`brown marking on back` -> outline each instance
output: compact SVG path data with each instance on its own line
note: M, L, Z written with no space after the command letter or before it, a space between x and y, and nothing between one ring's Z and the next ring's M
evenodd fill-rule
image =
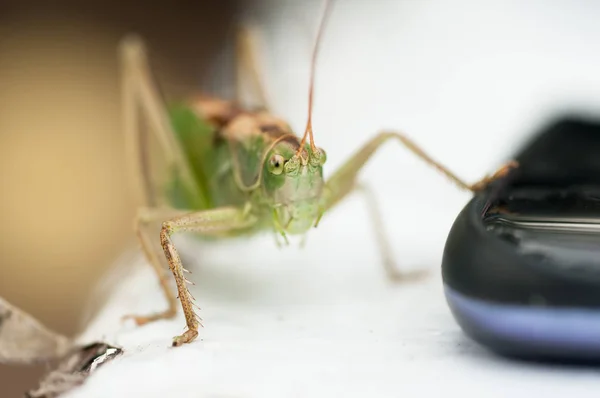
M271 137L275 140L283 136L286 136L280 141L285 142L291 145L293 149L297 149L300 143L299 138L292 134L290 130L284 130L280 128L282 127L277 125L272 124L260 125L261 132Z
M272 142L281 138L281 141L289 144L293 149L297 149L299 145L299 138L294 135L289 125L284 121L267 112L258 112L254 113L247 113L241 114L232 119L219 133L224 139L241 141L254 135L261 135L265 137L267 142Z
M217 128L217 134L214 139L221 139L241 141L253 135L263 135L267 137L266 142L272 142L279 139L291 146L293 150L297 150L300 144L300 140L293 132L289 125L283 120L275 116L268 112L260 110L256 111L243 109L233 102L214 97L202 96L197 96L190 104L193 110L202 118L212 124Z
M203 119L214 125L219 129L226 125L237 116L245 112L243 109L233 102L214 97L203 96L199 96L191 101L190 102L191 108Z

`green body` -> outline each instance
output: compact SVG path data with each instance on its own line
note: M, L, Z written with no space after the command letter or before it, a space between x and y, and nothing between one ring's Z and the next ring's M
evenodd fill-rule
M169 203L174 208L193 211L197 211L228 207L246 208L258 220L249 230L235 231L235 234L272 230L282 233L297 234L303 233L313 226L320 217L324 205L323 196L323 174L324 152L312 153L307 145L303 156L296 156L300 140L289 131L251 132L241 131L225 138L221 132L225 126L216 126L205 121L190 106L178 105L170 108L171 122L192 171L197 190L193 192L182 183L177 173L173 173L166 192ZM269 162L277 155L284 159L279 174Z

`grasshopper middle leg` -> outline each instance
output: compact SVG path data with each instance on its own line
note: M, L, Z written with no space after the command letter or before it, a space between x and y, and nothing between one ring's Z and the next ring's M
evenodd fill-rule
M462 189L475 192L485 189L488 184L505 175L513 168L518 166L516 162L509 162L501 167L494 173L483 178L472 185L464 181L443 165L436 161L412 141L401 133L390 131L385 131L379 133L361 148L332 175L326 183L326 203L324 212L333 207L354 190L359 189L366 193L375 226L387 273L392 279L402 281L417 275L400 273L393 264L388 242L381 229L381 219L370 192L362 185L357 184L357 175L374 153L389 140L396 140L428 164L438 170Z
M384 225L382 216L374 194L370 187L363 183L356 183L354 190L364 195L375 234L375 235L383 261L384 269L388 278L394 282L404 282L418 279L426 275L428 272L419 270L408 273L406 272L400 272L395 262L389 240L384 231Z
M159 279L161 288L167 301L168 306L166 310L147 315L141 315L129 314L124 316L123 319L133 319L137 325L143 325L157 320L173 318L176 314L177 306L176 296L169 282L161 261L162 251L156 240L152 238L153 227L156 223L169 218L184 214L184 211L167 208L148 208L144 207L139 209L135 222L135 230L143 252L147 260L154 270Z

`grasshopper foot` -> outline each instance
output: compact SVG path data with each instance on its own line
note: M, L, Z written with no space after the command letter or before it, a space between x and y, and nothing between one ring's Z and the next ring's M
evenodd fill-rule
M135 322L137 326L142 326L149 323L160 320L165 319L171 319L175 317L176 313L175 311L169 310L162 312L144 316L129 314L122 317L122 321L125 321L131 319Z
M198 331L194 329L189 329L183 334L179 336L174 337L173 340L172 346L175 347L180 346L184 344L189 343L196 339L198 335Z
M402 283L416 281L423 279L429 274L429 270L425 269L406 272L399 271L394 261L388 259L384 262L385 268L386 273L389 280L395 283Z
M510 172L514 169L519 168L519 163L516 161L510 161L500 167L496 172L491 175L485 177L479 181L471 185L470 188L473 192L477 192L483 190L491 183L498 179L505 177Z

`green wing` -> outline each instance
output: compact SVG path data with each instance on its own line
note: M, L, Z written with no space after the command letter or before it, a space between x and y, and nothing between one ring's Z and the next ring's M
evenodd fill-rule
M164 185L164 191L170 205L176 208L196 210L208 209L214 207L214 203L209 181L213 172L214 166L217 160L214 148L216 130L213 126L198 117L196 113L186 105L177 104L170 106L169 113L172 126L178 142L191 169L197 188L195 192L191 190L183 183L180 173L173 169L169 170Z

